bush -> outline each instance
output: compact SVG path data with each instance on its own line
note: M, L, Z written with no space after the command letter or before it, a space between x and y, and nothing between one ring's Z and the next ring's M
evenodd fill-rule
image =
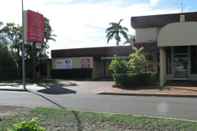
M112 60L111 64L109 65L109 69L112 74L113 80L115 81L116 85L122 85L123 82L124 84L127 80L126 81L127 77L124 77L128 70L127 61L121 59L115 56ZM121 77L118 76L122 75L121 76Z
M33 119L30 121L25 121L15 124L13 129L9 130L10 131L46 131L46 129L40 126L38 121L36 120L38 119Z
M128 74L128 80L129 78L128 83L130 85L134 85L143 86L152 85L155 81L156 83L156 78L155 80L156 76L156 74L154 73L146 73L136 74L130 73L132 74Z
M146 63L147 61L145 56L143 52L143 48L138 49L134 47L133 50L133 54L132 52L129 56L128 66L128 70L130 73L139 74L143 74L145 70Z
M116 86L128 86L129 85L128 81L129 83L129 78L127 74L126 73L124 74L112 74L113 78L113 79L115 82Z
M145 72L146 58L143 52L143 48L138 49L136 48L135 47L132 54L130 54L128 62L120 59L116 57L115 56L111 63L109 67L109 68L112 73L113 79L115 82L117 86L121 86L125 87L132 86L143 86L153 84L157 79L157 74L153 73L147 73Z
M126 73L128 69L127 62L127 61L121 59L116 56L114 56L114 58L112 60L110 65L109 66L110 73L111 72L114 74L119 74Z
M113 74L113 79L116 83L117 86L127 87L138 86L146 86L154 84L157 80L157 74L155 73L144 73L138 74L130 73L126 73L124 74Z

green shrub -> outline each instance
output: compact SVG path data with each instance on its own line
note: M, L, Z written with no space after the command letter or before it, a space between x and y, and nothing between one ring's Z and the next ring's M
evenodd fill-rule
M127 61L125 60L123 60L119 58L116 56L115 55L111 62L109 66L110 73L111 72L115 74L119 74L126 73L128 69L127 66Z
M146 58L143 52L143 48L137 49L138 48L134 48L133 52L130 54L128 62L120 59L115 56L110 65L109 68L112 73L113 79L115 82L117 86L129 87L136 86L144 86L152 84L156 82L157 80L157 74L153 73L146 73L145 71L146 61L147 63Z
M46 131L46 129L40 126L38 120L37 119L33 119L30 121L26 121L20 122L14 125L13 129L9 130L10 131Z
M151 85L156 82L156 74L154 73L144 73L138 74L128 73L128 85L133 85L137 86L136 85L140 86L144 86Z
M129 85L128 81L129 83L129 79L127 73L123 74L112 74L113 78L113 79L115 82L116 86L128 86Z
M138 74L136 75L140 74L139 75L144 73L147 60L146 62L146 58L143 52L143 48L138 49L134 47L133 50L133 51L129 56L128 67L128 71L131 73Z
M126 73L124 74L113 74L113 78L117 86L128 87L132 88L134 86L146 86L154 84L157 80L157 75L154 73L144 73L138 74L130 73Z
M116 85L122 85L123 82L124 84L127 80L127 78L125 74L127 74L128 69L127 62L127 61L121 59L115 56L114 57L112 60L110 66L109 64L109 69L112 74L113 80L115 81Z

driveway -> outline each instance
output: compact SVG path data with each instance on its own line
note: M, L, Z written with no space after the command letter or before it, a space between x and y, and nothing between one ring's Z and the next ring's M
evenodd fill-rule
M100 95L96 95L94 91L99 90L102 88L106 88L113 83L105 81L101 82L93 82L71 81L77 83L77 86L68 86L62 89L61 92L56 92L51 88L42 89L41 87L35 86L36 90L31 90L35 93L8 91L0 91L0 105L22 106L27 107L57 107L54 103L59 104L65 107L79 110L84 111L106 112L121 113L127 113L132 114L143 115L160 116L177 118L182 119L186 119L197 120L197 98L182 98L160 97L153 97L131 96L115 96L107 95L109 96Z
M71 86L65 87L68 89L75 90L77 94L90 94L95 95L99 92L102 91L111 89L109 88L115 83L111 81L71 81L71 82L76 84L75 86ZM65 83L63 82L67 83L67 81L60 81L63 83Z

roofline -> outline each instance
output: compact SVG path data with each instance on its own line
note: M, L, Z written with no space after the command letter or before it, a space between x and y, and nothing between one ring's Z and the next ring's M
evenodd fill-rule
M159 16L163 16L174 15L181 15L188 14L197 13L197 11L188 12L190 11L186 12L184 12L180 13L182 12L178 13L167 13L161 14L147 15L143 15L135 16L131 16L131 18L145 17L154 17L155 15L155 17Z
M179 17L180 15L184 15L186 16L186 20L189 21L197 21L197 12L185 12L181 13L181 12L179 13L173 13L163 14L149 15L139 16L135 16L131 17L131 25L134 29L138 28L142 28L157 27L162 27L167 24L175 22L178 22L179 21Z
M77 48L73 48L59 49L55 49L50 51L57 51L70 50L76 50L80 49L78 50L85 49L93 49L106 48L113 48L126 47L130 47L130 45L121 46L123 45L119 46L109 46L95 47L87 47Z

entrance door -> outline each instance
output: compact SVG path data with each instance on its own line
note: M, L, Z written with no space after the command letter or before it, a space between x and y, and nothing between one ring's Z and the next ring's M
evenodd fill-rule
M174 74L175 78L179 78L186 79L188 77L189 67L188 69L189 62L188 47L175 47L174 50Z

